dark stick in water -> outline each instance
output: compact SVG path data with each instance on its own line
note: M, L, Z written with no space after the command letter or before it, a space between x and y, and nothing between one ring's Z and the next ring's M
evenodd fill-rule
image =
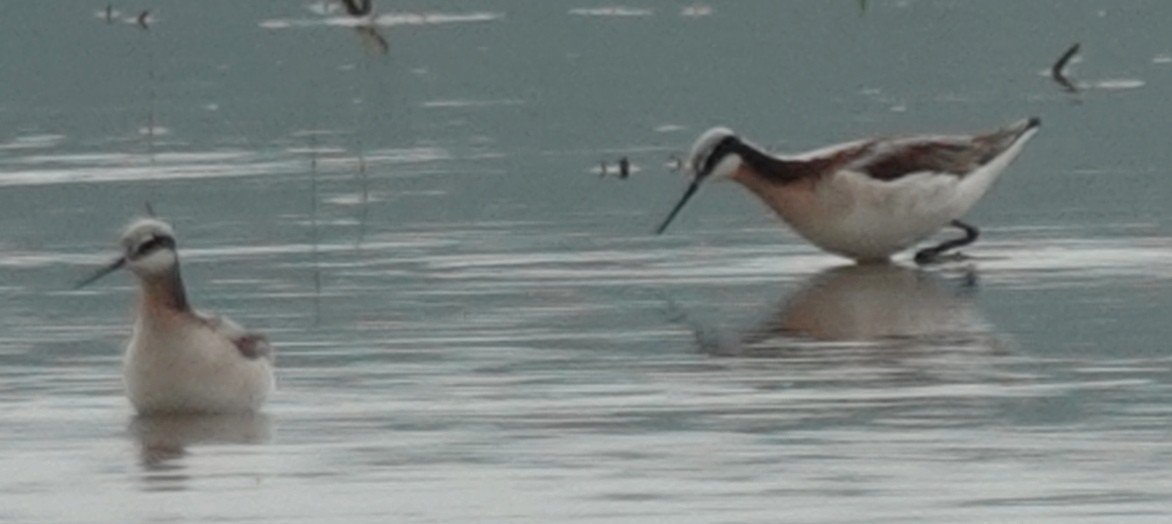
M1080 47L1080 43L1076 43L1063 54L1051 68L1051 77L1057 83L1067 92L1074 93L1079 90L1065 75L1065 69L1070 61L1079 51Z
M318 151L317 131L308 134L310 162L310 194L312 247L311 256L313 271L315 325L320 324L321 314L321 302L322 278L320 260L320 241L318 215L318 182L317 178L318 166L317 149Z

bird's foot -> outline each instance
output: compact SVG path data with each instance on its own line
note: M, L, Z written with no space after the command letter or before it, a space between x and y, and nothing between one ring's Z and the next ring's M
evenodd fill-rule
M920 266L938 265L948 263L962 262L973 259L960 251L949 252L945 251L944 252L931 249L926 249L917 252L914 258L915 263Z

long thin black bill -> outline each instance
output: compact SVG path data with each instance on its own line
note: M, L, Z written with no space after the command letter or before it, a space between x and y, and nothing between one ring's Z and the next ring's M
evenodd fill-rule
M656 234L662 234L668 226L684 206L698 190L700 184L699 180L693 180L679 201L667 217L657 229Z
M119 257L87 278L79 282L75 287L75 289L79 289L88 285L108 274L122 267L126 261L124 257Z

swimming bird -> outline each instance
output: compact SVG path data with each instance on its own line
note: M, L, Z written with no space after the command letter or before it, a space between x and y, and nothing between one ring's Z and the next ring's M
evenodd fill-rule
M620 179L627 179L635 169L633 167L628 157L622 156L615 164L615 176ZM604 177L610 173L610 165L604 160L600 162L600 178Z
M886 261L894 254L912 246L949 225L963 230L964 236L916 252L916 263L925 264L940 260L942 253L975 242L980 230L960 220L987 191L1040 127L1040 119L1029 117L992 132L963 136L921 136L867 139L836 145L796 156L780 157L768 153L721 126L703 133L693 145L686 166L693 176L689 187L656 232L662 233L703 182L709 179L733 179L754 193L797 233L821 249L865 263Z
M139 292L134 328L124 357L123 372L127 395L139 414L214 413L233 413L254 411L260 408L273 387L273 349L264 335L246 330L228 318L196 311L190 306L181 277L174 231L169 224L154 218L144 218L131 223L121 237L122 254L77 286L83 287L120 268L126 267L138 278Z

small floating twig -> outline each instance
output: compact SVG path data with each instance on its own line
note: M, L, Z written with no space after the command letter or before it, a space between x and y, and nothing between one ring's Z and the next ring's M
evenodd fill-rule
M156 74L154 68L154 44L149 32L143 38L147 38L146 49L147 82L148 86L147 107L146 142L148 160L151 165L155 165L155 140L157 124L156 119L157 89ZM149 10L145 10L138 18L139 23L144 30L149 28L146 25L146 18L149 14Z
M138 16L136 20L141 29L145 30L149 30L149 26L148 23L150 14L150 10L148 9L142 11Z
M1072 59L1080 51L1080 44L1076 43L1064 52L1051 68L1051 78L1063 88L1066 92L1073 93L1078 92L1078 87L1065 76L1065 70L1068 64Z

